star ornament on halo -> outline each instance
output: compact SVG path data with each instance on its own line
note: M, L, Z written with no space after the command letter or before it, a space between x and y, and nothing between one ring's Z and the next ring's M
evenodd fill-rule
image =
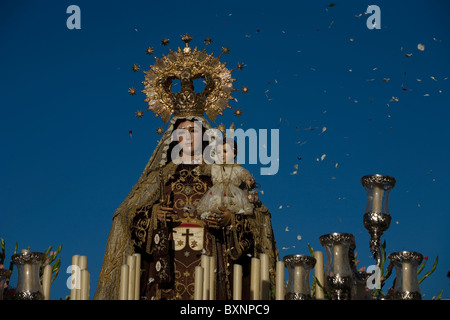
M158 127L156 130L157 134L163 134L164 133L164 129L162 127Z
M238 63L237 66L238 69L241 70L244 68L244 64L242 63Z
M240 109L236 109L234 113L234 115L238 117L242 115L242 110Z
M161 42L161 45L166 46L169 44L170 40L168 38L164 38Z
M134 64L132 67L132 69L135 73L136 72L140 70L140 66L138 64Z

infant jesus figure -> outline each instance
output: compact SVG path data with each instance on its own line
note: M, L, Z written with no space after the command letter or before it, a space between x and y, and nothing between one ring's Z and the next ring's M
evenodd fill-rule
M254 188L255 183L254 179L248 170L244 169L239 163L235 162L237 154L237 142L233 139L219 140L216 148L217 152L216 162L211 165L211 176L213 185L200 200L197 206L197 213L204 219L208 219L209 215L219 212L225 208L236 214L242 214L247 215L253 213L254 205L249 201L249 197L247 190ZM245 190L240 187L244 186Z

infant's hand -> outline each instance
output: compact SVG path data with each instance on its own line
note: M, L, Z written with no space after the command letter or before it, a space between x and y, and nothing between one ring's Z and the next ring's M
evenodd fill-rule
M208 216L209 217L205 219L207 222L209 227L218 229L219 228L224 227L230 224L232 212L229 210L224 208L220 208L218 209L222 212L218 213L213 213Z

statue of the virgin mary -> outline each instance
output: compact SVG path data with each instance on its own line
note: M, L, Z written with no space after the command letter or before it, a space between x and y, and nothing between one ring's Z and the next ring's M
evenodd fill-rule
M121 267L126 261L126 257L135 253L141 253L141 272L140 299L169 299L189 300L194 298L194 268L200 265L202 255L213 256L215 263L215 288L211 295L214 299L232 299L234 263L241 265L243 270L242 299L250 299L250 259L264 253L268 255L271 287L275 287L275 263L279 259L271 223L270 211L257 199L252 201L253 213L244 215L224 207L205 218L197 213L196 206L212 185L210 154L204 155L211 141L205 141L204 134L212 128L204 114L212 121L227 107L233 90L231 71L212 54L188 47L192 38L186 34L182 38L186 46L158 59L149 71L145 72L144 91L150 110L169 124L139 179L126 198L114 213L98 284L94 299L101 300L118 299ZM194 93L193 80L202 78L206 85L202 92ZM172 93L172 82L175 78L181 81L181 90L177 93ZM137 116L141 117L144 112L138 111ZM208 38L204 40L207 44L212 40Z

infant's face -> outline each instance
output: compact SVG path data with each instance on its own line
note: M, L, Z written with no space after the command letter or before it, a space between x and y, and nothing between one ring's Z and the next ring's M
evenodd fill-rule
M234 163L234 152L233 147L228 144L226 144L224 145L221 144L217 146L218 159L219 163L224 163L229 164Z

